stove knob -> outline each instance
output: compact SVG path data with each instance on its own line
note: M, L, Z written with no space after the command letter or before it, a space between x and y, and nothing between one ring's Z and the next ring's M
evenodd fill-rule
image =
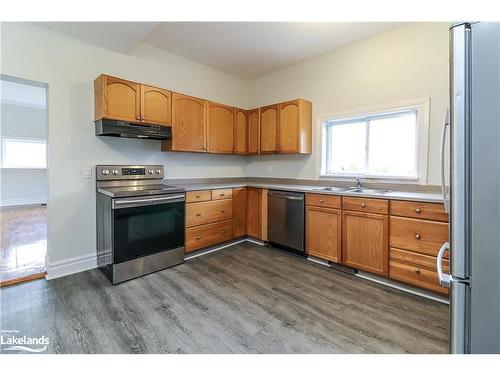
M103 175L109 175L110 171L107 169L103 169L102 172Z
M148 174L153 174L153 170L151 169L149 169L148 172Z
M156 171L156 174L160 174L161 172L161 170L160 169L156 169L155 173Z
M115 169L115 170L112 171L113 175L118 175L119 173L119 171Z

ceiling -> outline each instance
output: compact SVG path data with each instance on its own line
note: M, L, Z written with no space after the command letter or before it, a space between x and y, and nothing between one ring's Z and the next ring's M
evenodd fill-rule
M284 22L111 22L46 22L35 24L49 29L119 53L128 53L139 43L145 43L209 66L232 75L245 79L252 79L286 67L337 48L374 35L400 25L402 23L376 22L352 23L348 22L326 23Z

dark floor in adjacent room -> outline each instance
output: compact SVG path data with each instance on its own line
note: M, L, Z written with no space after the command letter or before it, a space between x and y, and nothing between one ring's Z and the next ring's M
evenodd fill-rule
M40 280L1 289L1 328L18 330L20 335L38 336L45 335L51 341L47 352L54 353L448 353L448 305L388 288L308 261L282 251L248 243L244 243L186 261L181 265L114 286L97 269L49 281Z

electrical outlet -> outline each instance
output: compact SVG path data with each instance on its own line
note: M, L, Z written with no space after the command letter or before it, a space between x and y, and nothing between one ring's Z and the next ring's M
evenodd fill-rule
M83 168L83 174L84 178L91 178L92 176L92 169L90 167L87 167Z

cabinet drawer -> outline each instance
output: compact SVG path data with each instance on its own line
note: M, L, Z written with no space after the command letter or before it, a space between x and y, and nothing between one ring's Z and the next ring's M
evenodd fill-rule
M408 201L391 201L391 215L402 216L406 217L447 222L448 220L448 215L444 209L444 205L440 203L412 202Z
M306 193L306 204L316 206L334 208L341 208L341 197L333 195L316 194Z
M192 203L186 205L186 227L190 227L205 224L227 220L232 218L232 200L221 200L217 201L213 201Z
M436 257L391 248L390 253L390 278L397 280L423 288L435 291L444 294L448 294L448 289L440 286L438 279L436 261ZM444 272L448 272L449 268L448 260L443 260L443 268Z
M448 241L448 224L446 223L423 220L406 218L391 216L390 221L390 246L395 248L414 251L419 253L436 256L441 246Z
M204 225L186 229L185 250L186 253L199 249L230 240L232 237L232 220L228 220L226 221Z
M232 198L233 190L234 189L219 189L215 190L212 190L211 197L212 200L228 199Z
M204 191L191 191L186 193L186 203L196 202L207 201L211 200L211 192L210 190L206 190Z
M378 199L350 197L342 197L342 208L346 210L365 212L384 214L388 214L389 201L382 199Z

